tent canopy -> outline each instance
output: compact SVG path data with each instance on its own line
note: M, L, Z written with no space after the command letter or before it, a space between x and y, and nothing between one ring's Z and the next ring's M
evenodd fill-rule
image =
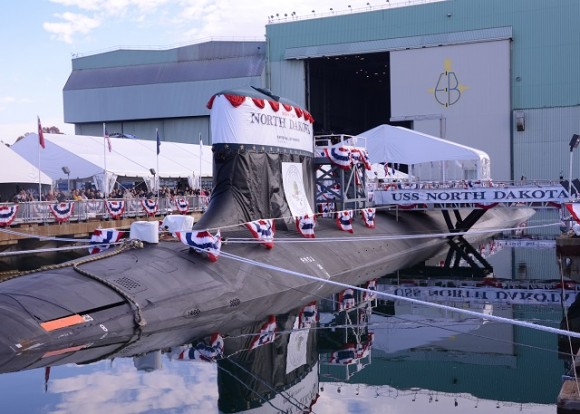
M489 156L483 151L408 129L384 124L360 134L356 137L366 139L366 145L371 163L385 162L412 165L424 163L448 161L473 161L477 166L477 176L482 179L489 178L490 162Z
M33 161L29 161L7 146L2 144L0 147L0 158L3 163L3 168L0 177L0 184L38 184L40 179L40 184L50 185L52 184L52 180L46 173L40 172L36 165L37 161L33 164Z
M192 182L194 177L205 177L212 176L213 157L210 145L201 148L199 144L189 144L161 141L159 156L157 153L157 142L148 140L117 138L110 138L112 149L109 153L104 137L51 134L44 133L46 148L41 150L37 134L30 134L13 145L14 151L30 161L38 158L38 151L40 150L40 169L54 180L67 179L93 179L100 176L101 181L105 170L109 181L113 177L123 177L140 178L146 181L152 178L151 168L155 170L156 178L186 178ZM65 173L62 167L68 167L70 174Z

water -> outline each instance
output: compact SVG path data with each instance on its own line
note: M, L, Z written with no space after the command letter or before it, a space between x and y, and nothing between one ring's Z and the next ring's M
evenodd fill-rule
M497 412L554 413L562 376L566 371L566 361L558 357L556 335L399 301L384 303L370 311L363 307L346 315L327 312L335 303L321 301L318 307L320 322L303 331L296 330L306 318L298 316L300 309L287 315L278 315L277 324L279 331L276 341L248 350L256 340L261 324L245 327L225 338L224 359L214 362L188 359L191 348L167 348L146 355L111 359L80 365L70 363L44 368L0 375L1 412L13 414L46 413L108 413L206 413L229 412L267 413L286 412L341 413L400 413ZM496 248L490 259L497 277L513 279L557 279L559 266L553 248ZM529 321L557 328L562 318L562 306L540 300L538 295L535 300L527 302L444 301L448 305L503 317ZM74 360L75 352L62 354L63 362Z

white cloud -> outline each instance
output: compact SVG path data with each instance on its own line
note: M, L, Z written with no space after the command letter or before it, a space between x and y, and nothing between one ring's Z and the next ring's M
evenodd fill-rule
M61 14L57 14L54 16L65 21L63 22L53 23L47 22L43 24L43 28L50 33L52 33L57 39L69 44L73 43L73 36L77 34L86 34L90 32L101 25L100 19L90 17L85 15L68 12Z

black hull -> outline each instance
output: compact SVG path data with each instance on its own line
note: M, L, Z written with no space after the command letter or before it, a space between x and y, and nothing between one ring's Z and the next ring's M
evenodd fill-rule
M289 231L276 233L279 241L271 251L256 243L228 243L226 238L247 237L246 232L224 233L223 252L271 266L319 278L314 280L231 259L222 255L215 264L196 253L190 253L188 247L176 241L166 241L139 249L131 249L104 259L92 261L78 266L79 272L71 266L18 277L0 284L0 373L72 362L82 363L111 355L127 356L171 346L177 346L216 332L225 334L248 324L261 321L269 315L282 314L314 300L325 298L342 288L323 282L328 280L351 285L358 285L423 261L439 252L446 245L445 237L402 238L404 235L445 233L446 229L438 216L421 213L405 213L396 217L377 213L376 229L366 229L359 220L352 235L338 230L333 219L319 220L315 239L304 239L296 232ZM498 211L481 222L478 228L501 228L522 221L526 215ZM328 237L350 238L381 235L402 235L398 239L346 242L323 242ZM82 315L86 321L48 330L40 325L47 321L64 320L72 315Z

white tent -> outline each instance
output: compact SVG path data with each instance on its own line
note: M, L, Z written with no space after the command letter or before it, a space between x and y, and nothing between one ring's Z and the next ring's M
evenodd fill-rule
M142 179L151 188L156 188L155 179L186 178L192 188L197 181L199 176L206 177L212 176L212 152L210 146L203 146L202 150L199 144L189 144L161 141L159 156L157 153L157 141L121 138L110 138L112 148L109 152L105 137L45 134L46 149L39 148L37 134L31 134L15 143L12 147L17 153L30 161L37 158L40 151L41 169L54 180L66 180L93 181L100 190L112 189L117 178L122 177ZM105 186L103 183L104 174L106 178ZM66 174L64 167L71 173Z
M439 163L436 171L443 171L441 178L445 179L446 171L449 179L452 174L452 169L460 169L462 174L470 175L456 178L490 179L490 157L483 151L405 128L386 125L381 125L360 134L356 138L364 138L371 163L389 162L390 163L407 164L413 168L422 164L426 164L430 166L434 163Z
M0 176L0 184L24 183L29 184L40 184L50 185L52 184L52 180L46 173L40 172L36 165L34 165L32 161L27 160L12 149L2 144L0 147L0 159L2 160L3 166ZM36 140L38 146L38 137Z
M3 144L0 144L0 158L3 164L2 172L0 174L0 197L1 201L5 201L11 198L16 192L17 186L22 189L30 189L37 194L39 185L48 186L52 186L52 179L46 174L40 171L37 167L38 159L35 161L29 161L10 148ZM36 145L39 145L37 137ZM41 190L44 192L46 187Z

